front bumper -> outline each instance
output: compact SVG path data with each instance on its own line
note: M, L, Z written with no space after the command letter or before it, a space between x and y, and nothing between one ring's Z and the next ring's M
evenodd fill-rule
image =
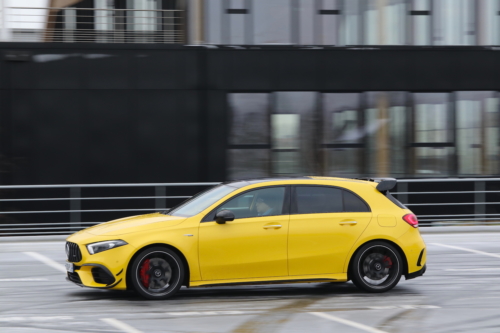
M81 266L74 265L74 272L67 272L66 281L72 282L81 287L86 287L102 289L110 289L115 287L120 284L123 280L123 269L118 272L115 277L104 265L98 264L88 263Z
M419 270L415 272L411 273L405 275L405 279L407 280L416 278L421 276L425 273L426 269L426 264L424 264L424 266Z
M72 273L67 272L67 280L83 287L125 290L127 289L126 272L131 258L135 252L135 248L129 244L101 252L91 255L84 244L99 241L102 239L86 239L82 240L76 239L76 241L70 237L67 242L73 242L73 247L68 256L74 260L67 261L72 263L74 267ZM72 256L73 253L77 253L77 256Z

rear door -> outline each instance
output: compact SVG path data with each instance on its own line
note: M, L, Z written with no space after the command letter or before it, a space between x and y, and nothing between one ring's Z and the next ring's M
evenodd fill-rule
M304 275L334 273L342 273L347 254L355 242L368 225L372 216L369 206L359 196L348 190L339 187L327 186L296 185L292 187L292 201L289 230L288 249L289 275Z

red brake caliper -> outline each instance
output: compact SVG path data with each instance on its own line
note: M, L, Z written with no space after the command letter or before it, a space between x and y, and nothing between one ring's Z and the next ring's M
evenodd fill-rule
M149 286L149 282L150 276L148 273L149 268L149 264L150 260L149 259L145 259L141 266L139 273L141 281L144 287L148 288Z
M386 262L386 268L391 268L392 266L392 261L390 257L386 256L384 256L383 261L385 264Z

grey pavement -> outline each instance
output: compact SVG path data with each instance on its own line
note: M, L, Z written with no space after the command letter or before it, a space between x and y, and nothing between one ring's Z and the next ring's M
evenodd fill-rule
M0 332L183 332L347 332L496 332L500 332L500 232L495 230L464 232L426 232L422 229L428 248L428 270L424 276L413 280L402 280L396 288L384 294L367 294L356 289L351 283L331 284L325 283L181 289L175 298L162 301L144 300L134 293L81 288L66 281L61 267L48 264L25 252L35 252L61 265L65 262L64 243L61 237L51 241L46 238L0 240Z

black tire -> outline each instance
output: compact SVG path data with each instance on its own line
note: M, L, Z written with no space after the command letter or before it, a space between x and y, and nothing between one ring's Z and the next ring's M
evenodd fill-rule
M167 248L158 246L146 249L140 252L133 261L130 276L132 284L135 290L142 296L149 299L156 300L166 299L172 297L180 288L184 280L185 270L183 262L175 252Z
M350 276L354 284L360 289L368 292L377 293L385 292L395 287L399 281L401 277L403 269L403 260L398 250L390 244L382 241L375 241L364 245L358 250L351 263L350 272Z

